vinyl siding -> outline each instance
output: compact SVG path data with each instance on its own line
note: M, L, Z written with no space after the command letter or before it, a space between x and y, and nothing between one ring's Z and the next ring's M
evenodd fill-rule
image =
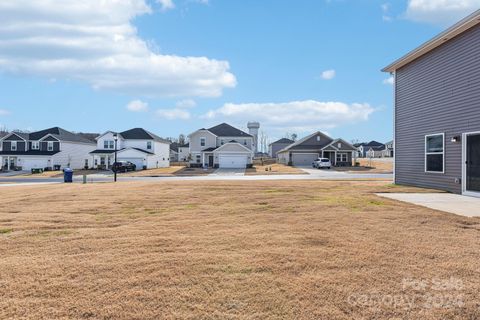
M92 156L88 153L95 150L95 144L88 144L68 142L62 142L61 151L58 153L52 156L52 165L60 165L62 169L69 166L73 169L84 169L85 159L89 159L89 166L92 166Z
M462 172L462 146L461 142L454 143L450 141L453 136L460 136L466 132L480 131L480 58L480 26L477 26L437 48L411 63L396 71L395 101L395 182L399 184L411 185L444 190L456 193L461 193L461 184L454 181L461 178ZM445 173L424 173L425 157L424 151L425 144L425 134L445 133Z

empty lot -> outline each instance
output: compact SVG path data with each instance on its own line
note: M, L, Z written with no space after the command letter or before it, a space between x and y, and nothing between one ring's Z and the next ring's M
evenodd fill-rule
M184 182L129 182L110 184L26 186L1 189L0 209L0 318L173 319L438 319L476 319L480 317L480 219L470 219L377 197L372 193L419 190L392 186L382 181L188 181Z

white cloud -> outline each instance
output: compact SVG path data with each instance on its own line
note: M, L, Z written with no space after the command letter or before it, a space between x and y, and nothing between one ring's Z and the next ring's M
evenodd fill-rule
M324 130L340 126L368 120L370 114L376 110L368 104L364 103L356 103L350 104L339 102L323 102L312 100L307 100L303 101L296 101L281 103L252 103L238 104L228 103L216 110L211 110L202 116L202 119L227 121L241 125L253 119L260 122L263 128L278 132L306 132L316 130Z
M383 11L382 20L388 22L389 22L393 20L393 19L390 15L390 7L391 7L390 3L385 3L381 5L382 13Z
M388 78L383 80L383 84L389 85L393 85L394 83L394 78L395 77L391 76Z
M220 96L225 88L236 86L236 80L233 74L229 72L229 63L202 57L185 57L160 53L152 50L152 46L137 35L137 30L132 24L133 18L153 12L144 0L89 0L75 1L53 0L17 0L0 2L0 70L19 75L40 76L49 79L68 79L86 82L96 89L102 89L153 97L198 96Z
M157 116L168 120L176 120L178 119L183 120L187 120L191 118L191 114L187 111L181 109L175 108L173 109L158 109L156 112Z
M134 112L144 112L148 111L148 103L144 102L140 100L134 100L130 102L126 105L127 110Z
M9 111L5 109L0 109L0 116L3 116L10 115L10 111Z
M330 70L326 70L322 72L321 77L321 78L325 80L329 80L333 79L336 75L336 71L332 69Z
M406 18L416 21L442 25L446 25L451 24L457 21L480 8L480 0L409 0L406 13Z
M190 99L186 99L184 100L178 101L176 104L176 108L192 108L196 106L196 102L194 100Z
M162 11L170 10L171 9L175 8L175 5L172 0L157 0L157 1L161 6Z

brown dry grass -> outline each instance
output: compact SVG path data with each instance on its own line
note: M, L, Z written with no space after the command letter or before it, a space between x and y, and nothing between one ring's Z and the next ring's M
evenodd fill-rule
M248 175L271 175L294 174L306 174L306 172L298 168L281 164L275 163L275 164L260 166L262 165L256 165L252 168L247 168L245 174ZM267 169L272 169L270 170L265 170Z
M393 159L379 159L371 158L373 159L363 158L358 158L357 160L360 164L360 166L367 167L371 167L375 169L387 172L392 172L393 170Z
M172 176L177 172L185 168L185 166L169 166L171 167L162 168L150 169L146 170L142 170L131 172L123 173L120 175L125 176L141 177L158 176Z
M3 189L0 207L0 312L0 318L49 319L56 318L101 319L478 319L480 283L480 219L470 219L377 197L374 192L397 192L415 190L379 182L276 181L200 182L189 181L156 183L136 182L109 184L26 186ZM408 296L461 293L465 305L454 308L426 308L418 298L413 309L380 304L378 308L349 303L348 298L355 294ZM421 280L446 279L452 277L464 282L460 291L442 291L402 289L402 279L411 278Z

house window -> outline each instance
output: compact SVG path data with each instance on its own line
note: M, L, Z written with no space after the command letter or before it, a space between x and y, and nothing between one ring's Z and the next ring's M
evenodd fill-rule
M17 141L12 141L11 144L11 151L17 151Z
M426 135L425 137L425 172L433 172L444 173L444 133L440 134Z
M337 146L338 148L342 148L342 144L340 143L338 143Z
M53 143L52 141L48 141L47 144L47 151L53 151L54 147L53 149Z
M200 146L204 147L206 144L206 138L202 137L201 139L200 137Z
M114 141L112 140L104 140L104 149L114 149Z
M39 141L32 141L31 145L31 149L34 150L39 150Z
M348 158L346 153L337 153L337 156L336 161L339 162L347 162L347 160Z
M89 166L89 160L87 159L86 158L84 164L85 168L88 168Z
M247 146L247 140L244 140L244 145Z
M147 150L151 150L152 148L152 142L151 141L147 141Z
M100 157L100 165L103 166L105 165L105 159L106 161L105 157Z
M196 155L196 162L199 163L201 162L201 156L200 155Z
M222 139L221 141L221 145L223 145L224 144L224 140Z
M321 138L320 136L317 136L316 139L318 142L322 139Z

